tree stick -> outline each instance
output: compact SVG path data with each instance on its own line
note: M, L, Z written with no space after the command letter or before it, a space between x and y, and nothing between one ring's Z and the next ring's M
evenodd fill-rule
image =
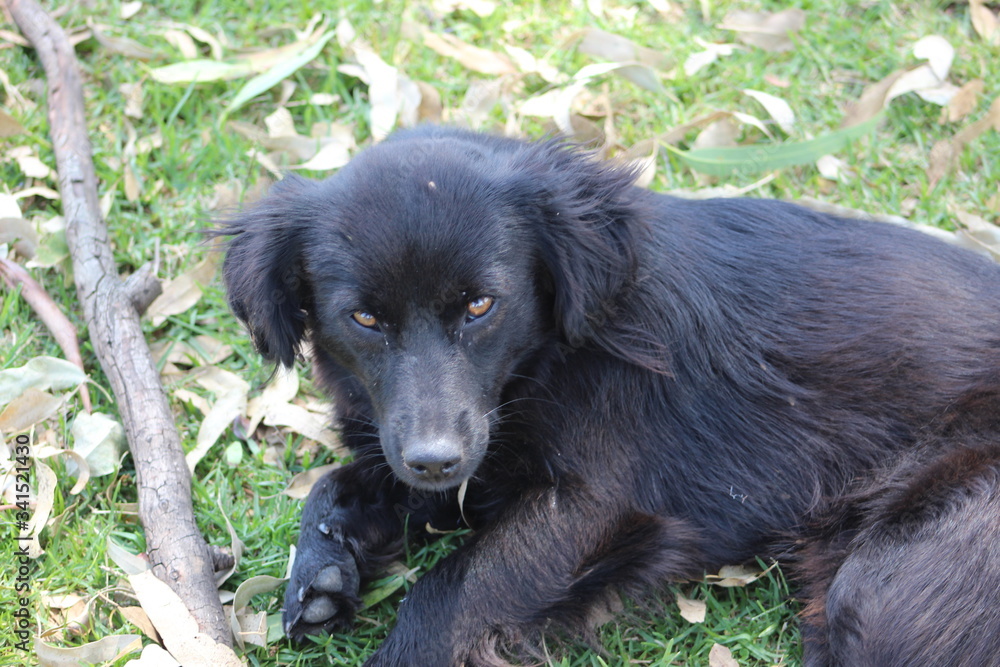
M49 122L57 164L67 235L77 290L95 352L116 396L137 473L140 518L146 534L147 550L154 572L178 594L199 624L201 631L222 644L231 645L231 633L217 594L210 550L196 527L191 496L191 481L165 392L142 331L136 305L144 300L141 293L149 281L137 280L126 284L119 278L108 239L108 231L100 213L97 182L87 130L81 81L74 52L63 30L32 0L8 0L8 8L14 20L36 50L49 82Z

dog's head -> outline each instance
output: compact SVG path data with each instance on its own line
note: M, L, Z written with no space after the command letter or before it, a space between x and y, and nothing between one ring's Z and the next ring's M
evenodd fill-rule
M618 300L634 278L641 216L635 213L630 173L602 166L587 155L553 142L535 144L441 128L425 128L399 135L362 153L336 175L320 183L287 176L260 202L228 223L220 233L233 236L223 270L232 309L249 328L257 349L268 359L291 366L303 338L358 378L369 394L385 456L400 479L421 489L444 489L469 478L483 459L504 388L539 351L569 351L591 343L626 358L612 334Z

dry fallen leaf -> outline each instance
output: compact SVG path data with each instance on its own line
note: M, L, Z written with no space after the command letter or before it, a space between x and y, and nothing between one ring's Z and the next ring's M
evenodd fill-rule
M183 58L189 60L197 58L199 54L198 48L193 38L184 30L170 28L164 31L163 36L166 41L178 50Z
M710 583L722 587L742 587L757 580L769 572L776 566L776 562L763 571L748 568L742 565L732 566L723 566L717 575L707 575L706 580Z
M22 125L7 112L3 110L0 110L0 138L5 138L23 133L24 129Z
M103 413L78 413L70 427L70 432L73 437L73 450L85 459L88 465L90 475L95 477L115 473L118 469L122 453L127 445L123 426L117 421ZM73 474L73 466L67 464L67 470Z
M832 155L825 155L817 160L817 167L821 176L830 180L839 181L842 177L851 173L846 162Z
M154 59L157 55L155 51L129 38L112 36L104 33L102 29L95 24L88 22L89 27L94 37L104 48L113 53L119 54L133 59L145 61Z
M604 60L619 63L633 62L660 69L669 68L670 60L662 51L641 46L626 38L619 35L595 28L590 28L583 31L577 49L582 53Z
M53 175L54 172L45 164L39 158L33 148L26 146L18 146L7 151L6 158L15 160L24 175L31 178L46 179Z
M573 133L571 118L573 102L581 92L585 89L586 81L576 81L562 88L556 88L539 95L523 101L518 108L521 115L553 118L560 132L570 137Z
M739 667L739 663L733 657L730 649L720 644L714 644L709 653L709 667Z
M957 87L945 80L954 57L954 49L944 38L934 35L922 38L914 44L913 53L917 57L928 61L918 66L893 72L879 81L866 87L858 101L850 106L841 125L844 129L867 121L879 114L895 98L910 92L915 92L925 100L944 106L951 100L958 91Z
M426 30L423 34L423 41L424 45L445 57L453 58L468 69L484 74L498 76L517 73L517 68L508 56L474 46L448 34L439 34Z
M656 161L659 146L655 139L647 139L636 143L619 156L624 163L637 171L638 175L634 184L641 187L648 187L654 179L656 171Z
M787 102L780 98L765 92L749 89L744 89L743 93L758 101L765 109L786 135L790 135L793 133L796 120L795 114Z
M739 10L728 13L719 27L722 29L735 31L737 39L742 42L768 51L777 52L790 50L795 46L790 36L801 30L805 23L806 13L799 9L789 9L774 14Z
M42 529L46 526L54 506L57 477L50 467L43 462L40 457L36 457L33 461L35 482L35 509L28 523L27 533L29 538L27 545L29 558L36 559L44 553L40 545L39 538ZM18 543L23 545L23 541Z
M962 227L957 233L960 239L967 242L967 246L989 256L1000 262L1000 226L991 223L984 218L957 207L952 207L952 211Z
M192 474L197 464L218 440L235 419L245 414L247 407L247 397L250 387L248 383L235 374L216 367L206 366L192 372L198 384L214 394L215 400L205 415L198 432L195 447L184 457Z
M736 140L739 135L740 131L739 125L731 115L727 116L711 123L700 132L693 143L693 148L711 148L736 145Z
M684 68L686 76L692 76L717 60L721 57L727 57L731 55L740 47L730 44L719 44L709 43L697 37L694 40L705 50L691 54L685 61Z
M142 646L141 636L137 635L126 634L120 635L112 634L95 641L78 646L69 647L55 646L37 639L34 645L35 653L40 664L49 667L69 665L83 665L116 663L123 657L131 653L139 651Z
M126 99L125 112L126 116L140 120L143 116L142 105L143 107L143 89L141 81L134 83L124 83L119 85L119 91Z
M440 94L435 87L428 83L418 80L415 84L419 87L421 95L421 101L418 110L418 117L420 121L432 123L437 123L441 121L443 110L443 106Z
M0 433L13 434L23 431L40 422L54 416L66 399L66 395L53 395L41 390L32 387L27 389L20 395L6 405L0 413Z
M537 59L527 50L517 46L504 44L504 48L508 55L523 74L537 74L549 83L558 83L562 81L566 78L557 67L546 61Z
M364 79L369 88L371 137L377 142L385 139L395 126L401 103L399 92L400 74L396 68L389 65L370 49L360 45L354 45L355 57L364 74Z
M867 121L879 114L888 104L887 94L896 82L906 72L898 70L877 82L866 86L859 99L850 105L841 124L842 129L858 125Z
M970 0L970 16L973 27L982 39L987 42L996 45L1000 44L1000 21L983 0Z
M140 629L145 635L154 641L159 642L161 641L160 637L145 611L139 606L118 606L116 609L133 625Z
M706 617L707 607L705 600L693 600L685 597L678 593L676 599L679 609L681 617L691 623L703 623Z
M914 56L928 62L904 72L888 91L886 102L912 91L926 101L942 106L946 105L958 90L956 86L946 80L955 56L954 47L943 37L936 35L929 35L918 40L914 45L912 51Z
M312 468L297 474L293 477L287 488L281 492L293 499L305 499L308 495L314 485L324 476L329 472L343 466L339 463L335 463Z
M249 422L246 428L248 434L252 434L268 413L277 406L291 402L298 393L299 385L299 380L297 372L294 368L279 367L270 381L264 388L260 394L249 401L246 413Z
M186 311L197 303L202 295L202 287L209 284L214 276L219 259L216 253L211 253L207 258L188 271L169 281L164 285L162 294L150 305L145 314L151 321L154 327L161 326L168 316L179 314Z
M498 79L473 81L467 89L461 105L452 118L466 126L475 129L481 127L488 117L490 112L501 98L507 82L507 77L497 78Z
M977 103L979 94L983 93L984 87L984 82L980 79L975 79L963 85L948 103L946 114L948 122L955 122L962 119L968 115L974 110Z
M156 577L145 562L128 553L109 540L107 553L126 573L136 597L173 658L185 665L212 665L216 667L240 667L242 663L231 648L216 642L200 630L196 621L179 598L168 585Z
M933 189L952 167L966 145L980 136L991 128L1000 131L1000 95L993 102L987 114L983 117L967 126L950 139L939 140L931 149L927 171L929 186Z
M34 257L39 241L38 235L31 223L19 216L0 217L0 245L9 243L22 258L30 259ZM5 259L0 256L0 273L4 273Z
M124 20L128 20L134 17L143 7L141 0L134 0L127 2L123 2L120 7L120 18Z

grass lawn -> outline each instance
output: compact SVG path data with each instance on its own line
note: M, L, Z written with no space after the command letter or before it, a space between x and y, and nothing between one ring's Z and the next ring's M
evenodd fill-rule
M655 151L649 187L662 191L744 190L751 196L821 201L954 231L958 219L1000 220L1000 131L986 129L945 164L939 148L986 114L1000 92L1000 34L990 41L977 33L967 4L886 1L798 2L806 20L782 52L742 43L723 23L733 9L779 12L787 3L714 1L630 3L613 0L492 3L389 0L330 4L329 29L337 32L305 66L288 73L283 82L234 105L253 73L225 81L164 83L161 67L183 61L185 48L211 59L216 48L227 58L300 40L319 5L285 0L152 3L60 0L45 4L64 27L85 38L76 47L85 80L89 126L102 198L120 271L126 275L158 255L161 278L176 279L212 256L199 233L227 207L256 194L282 169L307 163L319 140L331 149L301 173L322 178L342 155L370 144L383 128L385 72L370 53L412 82L401 89L422 91L423 115L536 138L555 131L552 116L569 119L586 139L599 132L612 154L649 157L655 138L672 145ZM703 582L676 584L640 607L630 604L600 630L601 649L553 638L549 665L706 665L713 645L723 644L740 666L801 664L794 590L774 568L747 587L723 587ZM131 602L120 570L106 554L109 538L136 554L146 547L135 513L135 475L129 457L75 494L65 455L44 459L57 475L51 518L41 536L44 551L32 568L30 600L37 627L54 646L78 646L115 633L138 632L120 609ZM298 472L337 461L337 451L302 436L302 428L262 426L250 434L238 426L227 429L196 467L193 494L199 525L211 544L229 546L228 520L245 546L237 573L222 587L229 592L254 575L284 576L290 545L295 543L302 502L283 493ZM149 343L164 348L163 377L186 448L193 448L206 413L220 398L198 381L211 365L249 381L251 401L271 377L230 312L216 276L195 303L144 322ZM872 130L836 150L838 175L807 163L770 170L766 160L783 155L789 144L831 136L868 85L924 62L912 53L915 42L937 34L955 50L947 77L965 101L944 108L909 91L890 102ZM24 129L0 140L0 177L8 194L57 183L24 156L55 168L46 119L43 73L32 51L0 37L0 65L6 86L2 109ZM252 665L359 664L385 637L407 584L363 611L353 631L294 647L279 635L265 647L247 647L242 657ZM40 233L32 274L85 334L59 231L60 203L41 193L19 197L20 212ZM16 368L39 356L64 356L16 289L0 293L0 370ZM757 170L739 166L719 179L694 171L676 150L731 144L763 146ZM611 47L624 48L646 68L602 73L584 80L572 102L555 94L532 106L526 102L552 90L566 90L571 77L590 64L617 60ZM72 449L71 422L82 406L76 395L31 432L36 445ZM116 407L86 335L80 336L96 410L115 417ZM14 604L0 604L0 666L35 661L16 649ZM436 543L410 547L403 567L423 572L458 543L462 535L450 535ZM795 123L783 128L747 88L783 99L794 113ZM282 589L252 598L278 634ZM297 405L313 416L321 399L302 365ZM691 624L678 613L677 596L705 602L705 621ZM738 45L696 72L688 58L721 45ZM2 600L15 598L13 570L0 579ZM12 260L26 262L14 252L0 220L0 247ZM423 31L455 38L452 56ZM16 532L8 498L4 503L11 550ZM463 43L490 51L476 62ZM631 41L616 41L593 28Z

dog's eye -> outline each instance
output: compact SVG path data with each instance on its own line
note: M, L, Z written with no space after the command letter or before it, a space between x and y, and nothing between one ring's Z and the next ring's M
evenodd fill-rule
M354 312L351 317L360 325L366 328L376 328L378 323L377 319L369 313L360 310Z
M493 297L489 296L482 296L470 301L467 305L467 314L470 319L475 319L484 316L492 308L494 301Z

